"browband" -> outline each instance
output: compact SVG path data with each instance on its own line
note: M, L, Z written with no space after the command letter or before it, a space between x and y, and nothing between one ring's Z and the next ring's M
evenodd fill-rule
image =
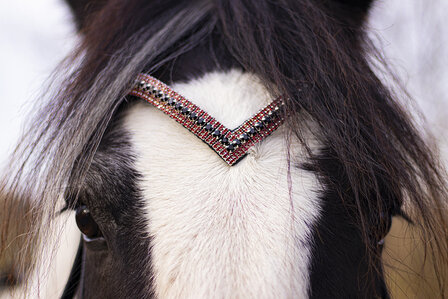
M280 113L280 109L284 104L282 98L279 97L242 124L233 130L227 128L214 118L202 109L173 90L167 85L147 74L139 74L135 85L129 94L145 100L172 118L191 132L212 148L229 166L235 165L239 161L246 155L250 147L261 141L275 131L284 121L284 113Z

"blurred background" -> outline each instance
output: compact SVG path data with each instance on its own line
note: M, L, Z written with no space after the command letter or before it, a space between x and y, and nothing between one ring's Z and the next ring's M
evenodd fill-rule
M0 1L0 137L0 161L4 162L7 155L12 149L20 134L20 129L35 101L42 92L42 86L55 67L69 52L74 45L75 35L75 30L70 12L63 0L17 0L13 1Z
M418 123L427 127L435 138L434 142L440 147L443 159L448 162L448 27L445 22L448 15L448 0L381 0L374 4L368 24L369 32L390 65L415 101L414 106L407 102L405 104L418 119ZM76 40L76 35L69 9L62 0L16 0L0 2L0 164L7 167L6 156L10 153L20 134L22 126L40 94L47 78L56 66L72 49ZM421 269L421 249L415 242L412 232L404 223L395 220L394 225L386 243L387 252L385 259L392 264L397 260L404 261L406 265L403 271L396 271L400 266L388 268L390 284L396 298L431 298L430 292L418 286L422 278L412 274L412 268L418 273ZM385 83L393 85L392 80L386 75L379 73ZM427 273L431 285L431 273Z

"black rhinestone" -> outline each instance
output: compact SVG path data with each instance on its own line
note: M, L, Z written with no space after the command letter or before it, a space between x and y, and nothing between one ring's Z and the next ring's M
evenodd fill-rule
M175 106L176 111L177 110L181 110L183 107L182 108L182 103L178 102Z
M195 112L191 112L189 116L190 119L192 120L196 120L198 117L196 113Z
M145 81L140 81L139 83L138 81L138 86L139 88L143 88L146 83Z
M146 84L143 86L143 90L146 91L148 91L151 87L151 85L150 84Z
M155 95L159 92L157 88L153 87L149 89L149 92L154 95Z
M184 115L188 115L190 113L190 109L186 107L184 107L183 109L182 107L181 113Z
M211 124L207 124L205 127L205 131L206 130L210 132L215 129L213 127Z
M229 144L226 148L229 152L231 152L235 150L235 146L233 144Z
M264 126L262 122L258 122L255 124L255 128L259 130L263 128L263 126Z
M204 126L206 123L204 118L200 117L197 121L197 124L201 126Z
M170 97L166 95L160 99L162 100L160 101L165 102L170 100Z
M222 137L221 139L221 143L225 145L228 145L229 143L229 139L226 137Z
M266 123L270 123L272 119L271 118L270 116L264 116L262 119L263 122Z
M243 141L248 141L249 139L249 138L248 134L244 133L240 135L240 139Z
M176 104L176 100L174 98L170 98L168 101L168 105L173 106Z
M255 134L256 132L255 128L252 127L247 130L247 134L251 136Z
M221 136L221 132L219 130L215 130L212 134L212 136L219 138Z

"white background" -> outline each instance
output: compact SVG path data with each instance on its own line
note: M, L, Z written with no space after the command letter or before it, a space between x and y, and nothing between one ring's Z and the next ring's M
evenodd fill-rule
M72 47L75 36L70 11L61 0L17 0L11 1L1 0L0 5L0 161L4 161L7 155L11 150L19 137L21 125L26 119L34 101L39 97L43 84L59 61L65 57Z

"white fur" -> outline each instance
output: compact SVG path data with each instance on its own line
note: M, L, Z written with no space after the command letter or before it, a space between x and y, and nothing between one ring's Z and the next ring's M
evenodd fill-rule
M231 168L212 150L198 138L157 109L142 101L131 108L125 120L125 126L131 133L137 159L137 170L144 174L141 186L147 205L148 233L152 238L152 270L154 274L156 294L161 298L307 298L309 279L311 225L319 217L320 205L316 192L320 189L315 176L296 167L296 163L302 161L304 156L297 142L293 139L291 149L291 192L288 183L287 147L284 127L279 129L265 140L251 148L247 157ZM254 76L235 71L225 73L211 73L198 80L176 85L172 88L202 108L229 128L234 128L250 117L272 100Z

